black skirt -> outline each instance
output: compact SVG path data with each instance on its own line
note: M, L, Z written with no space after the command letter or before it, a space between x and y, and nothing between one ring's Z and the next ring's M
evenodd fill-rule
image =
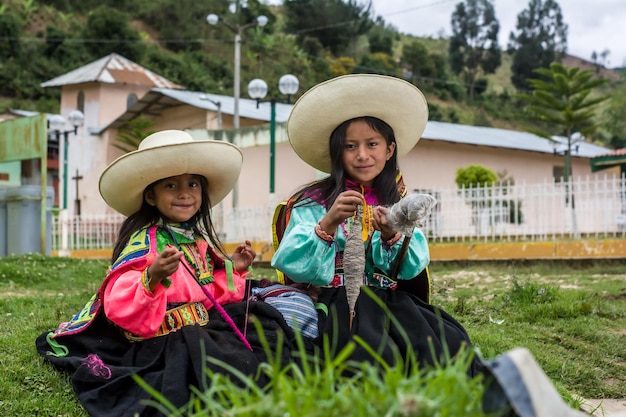
M387 363L392 365L405 360L410 352L416 360L420 368L436 364L445 364L448 358L453 359L464 345L467 350L472 348L471 341L464 327L455 319L443 310L424 302L414 295L404 291L395 291L370 287L372 294L362 290L355 304L355 315L350 327L350 316L345 287L322 288L318 303L324 306L319 312L319 326L322 334L330 338L332 350L336 353L357 336L361 339ZM358 342L349 359L359 362L366 361L376 363L375 357ZM470 377L479 375L483 369L481 360L476 355L467 372ZM396 321L390 320L391 315Z
M55 366L70 371L73 388L77 397L90 415L99 417L146 416L160 416L158 410L144 403L152 396L132 379L136 374L178 408L187 404L191 397L191 386L201 388L211 384L203 372L206 368L227 375L226 369L205 358L209 357L222 361L248 377L255 376L257 384L264 386L268 381L266 376L257 374L258 366L269 360L256 327L251 321L247 326L247 339L254 350L249 351L224 319L212 308L209 323L204 326L195 325L187 326L167 335L138 342L129 342L118 329L100 313L88 328L77 334L60 337L55 340L69 349L67 355L59 357L49 354L52 350L46 339L48 332L41 334L36 341L37 351ZM471 347L470 339L462 325L444 311L426 303L409 293L372 288L374 298L362 290L355 307L356 314L350 328L350 315L344 287L321 288L318 303L320 337L313 340L302 337L304 345L300 347L294 333L278 310L263 301L250 301L248 308L250 317L256 317L273 358L280 349L282 366L298 360L303 349L308 355L319 354L325 337L330 339L331 354L335 354L358 336L387 363L392 365L405 358L411 351L420 367L444 362L447 357L454 357L464 345ZM223 306L241 331L245 326L246 302L240 302ZM367 349L357 343L349 359L358 362L368 362L375 365L377 361ZM476 357L467 371L470 377L482 372L482 363ZM389 320L390 315L394 316L398 323Z
M208 385L207 376L202 372L207 368L216 372L228 373L224 368L205 359L209 357L222 361L248 377L254 377L260 364L268 360L256 327L252 322L248 324L246 337L254 350L248 350L229 325L216 311L211 309L209 323L204 326L194 325L186 326L168 335L131 343L101 313L88 328L79 333L57 338L57 342L67 347L69 352L66 356L58 357L49 354L52 350L46 339L48 332L41 334L36 341L37 351L55 366L70 371L73 388L79 400L90 415L99 417L146 416L157 416L162 415L153 407L147 406L144 402L152 396L134 381L132 376L136 374L178 408L187 404L191 397L190 386L201 387ZM278 343L282 343L280 360L284 366L293 361L297 351L295 335L277 310L264 302L249 302L249 315L258 319L273 356L278 350ZM246 303L242 302L223 306L241 331L245 320ZM267 383L266 377L262 375L255 381L262 386Z

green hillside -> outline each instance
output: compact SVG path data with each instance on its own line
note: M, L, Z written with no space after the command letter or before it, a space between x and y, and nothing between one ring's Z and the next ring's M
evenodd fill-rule
M200 2L193 0L60 0L6 0L0 7L0 112L13 108L52 112L58 111L58 90L40 88L41 83L115 52L191 90L231 95L233 84L233 33L224 23L213 26L206 24L207 13L214 13L232 20L235 16L227 12L227 1L211 0ZM249 22L261 14L268 16L270 22L264 27L249 28L243 32L241 71L242 95L250 79L263 78L269 83L269 96L279 97L276 82L283 73L294 73L300 80L300 94L317 83L332 77L349 73L378 73L408 78L422 89L428 99L431 120L526 130L529 126L520 115L522 107L515 97L515 90L511 82L511 56L503 51L501 65L494 74L479 74L476 98L471 102L463 78L452 73L448 63L448 39L418 38L396 32L394 28L380 21L370 21L368 16L344 18L338 31L333 32L333 26L324 27L314 8L303 22L292 22L284 6L266 6L255 0L248 0L249 8L240 11L240 22ZM411 74L404 62L403 49L415 43L425 47L432 74ZM598 74L613 79L604 92L626 96L626 89L615 72L603 69ZM335 33L335 46L323 46L319 37ZM570 64L600 70L588 62L569 59ZM610 136L601 131L593 140L608 143ZM598 114L597 124L605 124L604 111ZM299 24L311 24L312 29L300 28ZM352 13L344 8L335 13Z

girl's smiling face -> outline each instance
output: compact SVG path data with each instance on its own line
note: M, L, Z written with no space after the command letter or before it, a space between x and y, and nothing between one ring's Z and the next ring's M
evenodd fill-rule
M348 178L367 187L371 187L374 179L382 172L387 162L393 155L395 148L395 143L388 144L383 136L378 132L371 128L369 124L364 120L355 120L350 123L346 130L343 153L343 165Z
M200 182L196 175L188 174L184 174L163 179L154 184L151 188L146 191L145 198L146 202L151 205L156 207L166 221L178 223L188 221L199 211L202 200L202 187Z

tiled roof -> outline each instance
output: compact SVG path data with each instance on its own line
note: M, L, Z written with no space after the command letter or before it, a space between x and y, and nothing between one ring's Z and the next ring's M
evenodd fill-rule
M626 148L622 148L607 153L607 152L597 155L589 160L590 161L592 172L596 172L605 169L614 167L619 166L621 167L621 172L624 173L626 169Z
M617 149L611 152L605 154L599 155L597 156L600 157L607 157L622 156L626 156L626 148L620 148L622 149Z
M161 76L156 74L141 66L117 54L113 53L98 60L64 74L41 84L42 87L55 87L92 82L139 85L154 87L175 88L182 88L182 87Z

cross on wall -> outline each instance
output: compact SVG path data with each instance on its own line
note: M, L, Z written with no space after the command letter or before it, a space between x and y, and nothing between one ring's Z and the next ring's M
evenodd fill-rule
M75 181L76 192L75 205L75 212L79 217L81 214L81 201L79 197L79 181L83 179L83 175L79 175L79 171L77 168L76 173L76 175L71 178L71 179Z

